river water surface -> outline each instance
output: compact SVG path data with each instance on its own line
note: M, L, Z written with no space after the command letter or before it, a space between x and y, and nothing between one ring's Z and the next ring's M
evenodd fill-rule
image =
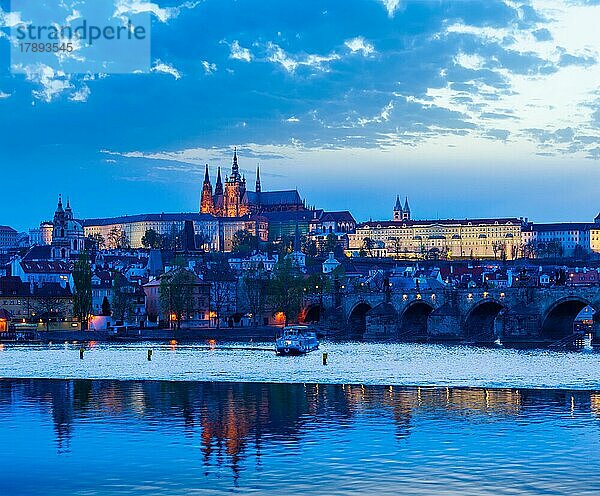
M322 366L321 351L302 357L276 357L269 344L209 346L205 343L160 345L147 343L120 345L90 344L79 359L79 345L8 346L0 348L0 400L0 495L15 496L93 495L296 494L466 494L600 494L600 354L395 344L325 343L322 348L329 354L328 366ZM153 349L152 361L147 360L147 349Z
M60 344L37 346L5 346L0 349L0 377L25 378L148 379L250 382L254 381L295 383L300 382L396 385L575 389L600 389L600 353L570 352L414 344L342 343L323 343L320 350L301 357L276 357L272 343L237 344L229 343L210 348L207 343L159 345L155 343L109 344L92 343L84 350L84 360L79 359L80 345ZM328 352L328 366L322 366L322 352ZM153 349L152 361L147 360L147 349Z

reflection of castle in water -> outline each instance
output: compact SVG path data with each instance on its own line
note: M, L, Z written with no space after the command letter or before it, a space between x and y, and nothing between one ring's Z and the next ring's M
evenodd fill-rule
M399 441L418 427L414 417L421 415L460 417L488 415L492 417L508 418L532 411L558 410L590 412L600 418L600 394L592 392L578 392L547 390L479 389L459 388L406 388L387 386L277 384L251 383L212 383L137 381L130 382L77 380L73 381L51 380L0 380L0 404L34 404L51 416L56 435L56 443L59 453L69 450L71 438L81 429L89 428L85 420L118 417L132 423L146 422L157 428L197 438L205 473L209 474L213 468L230 467L236 480L248 457L259 467L264 444L284 443L286 448L300 445L303 437L321 429L337 429L350 425L357 417L373 415L381 422L391 421L396 425L396 435Z

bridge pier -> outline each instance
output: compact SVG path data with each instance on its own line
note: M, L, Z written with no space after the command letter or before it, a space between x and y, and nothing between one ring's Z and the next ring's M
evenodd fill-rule
M462 339L462 320L460 311L458 307L451 304L447 303L436 309L429 315L428 322L428 341L458 341Z

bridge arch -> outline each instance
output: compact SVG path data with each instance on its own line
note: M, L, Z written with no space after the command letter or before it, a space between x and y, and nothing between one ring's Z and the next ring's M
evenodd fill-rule
M481 342L491 342L498 338L495 327L496 318L505 307L501 302L491 298L477 302L468 312L465 317L464 326L465 338L472 339Z
M426 340L428 333L428 320L429 316L434 309L432 305L422 300L414 300L406 306L400 316L399 323L399 338L405 340Z
M366 313L373 308L368 302L361 301L354 306L351 311L348 318L348 332L351 338L362 338L366 329Z
M554 341L562 339L573 334L574 328L573 328L575 319L580 312L588 305L593 306L592 302L580 296L572 295L560 299L552 303L543 315L540 336L545 339Z

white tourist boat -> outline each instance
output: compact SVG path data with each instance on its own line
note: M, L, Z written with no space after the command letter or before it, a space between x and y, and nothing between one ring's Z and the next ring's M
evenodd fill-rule
M296 326L285 326L280 335L276 339L275 348L277 355L300 355L318 349L319 343L315 332L309 331L307 326L294 325Z

